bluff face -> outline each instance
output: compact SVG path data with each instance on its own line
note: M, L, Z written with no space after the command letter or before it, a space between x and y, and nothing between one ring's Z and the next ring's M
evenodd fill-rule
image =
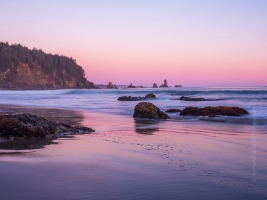
M55 54L55 55L45 53L41 50L33 49L31 50L23 46L18 44L12 45L5 43L0 42L0 89L19 90L44 89L55 89L78 88L95 88L95 85L93 83L88 81L85 77L84 71L82 67L76 64L76 60L65 56Z

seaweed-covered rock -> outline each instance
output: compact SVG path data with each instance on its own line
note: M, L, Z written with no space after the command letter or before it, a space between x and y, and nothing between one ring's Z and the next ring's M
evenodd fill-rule
M179 100L186 101L206 101L206 99L201 97L200 98L190 97L183 96L179 98L181 99Z
M142 102L140 103L139 103L135 106L134 113L133 117L138 118L142 118L159 119L169 119L169 116L165 113L163 112L157 107L153 104L149 102Z
M63 124L56 123L39 116L33 115L26 113L21 114L4 114L0 115L0 136L17 139L30 138L52 138L57 137L59 133L68 132L81 134L82 133L88 133L94 131L93 129L85 127L72 126Z
M179 109L169 109L164 112L170 113L181 112L181 110Z
M145 98L156 98L156 95L152 93L150 93L146 95Z
M207 107L202 108L194 107L187 107L180 112L180 115L183 116L188 116L186 115L193 116L205 116L214 117L218 115L231 116L240 116L244 115L249 114L245 109L237 107L218 106L216 107L209 106Z

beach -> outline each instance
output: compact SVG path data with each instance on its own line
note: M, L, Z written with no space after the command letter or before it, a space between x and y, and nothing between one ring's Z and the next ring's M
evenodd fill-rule
M173 88L171 89L96 90L27 91L26 94L19 91L1 91L2 97L0 109L2 113L28 112L40 115L54 121L65 122L87 126L97 131L90 134L66 136L52 141L43 140L23 141L14 141L1 138L0 143L0 159L1 169L0 173L1 199L164 199L267 199L267 164L266 160L267 150L266 144L267 140L266 118L265 114L266 106L266 89L228 89L219 89ZM208 105L228 105L244 107L251 113L247 116L234 118L235 117L182 117L177 114L170 114L171 120L134 119L132 115L133 109L138 102L120 102L116 99L122 95L143 96L152 91L158 98L150 101L164 110L174 107L181 108L191 105L202 107ZM179 97L185 94L193 96L209 98L217 101L193 102L187 102L179 101Z

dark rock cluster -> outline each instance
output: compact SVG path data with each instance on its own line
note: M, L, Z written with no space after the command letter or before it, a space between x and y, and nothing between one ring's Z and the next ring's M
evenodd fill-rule
M80 134L93 132L94 130L90 128L81 126L74 126L63 124L53 122L39 116L33 115L26 113L21 114L4 114L0 115L0 136L15 139L38 138L57 138L58 134L67 132L75 134Z
M218 106L216 107L209 106L207 107L202 108L194 107L187 107L180 112L180 115L183 116L205 116L214 117L218 115L231 116L240 116L244 115L249 114L245 109L237 107Z
M149 93L151 94L148 94L144 97L139 97L141 96L137 97L127 96L122 96L117 99L119 101L136 101L145 100L149 98L156 98L156 95L152 94L154 93Z
M133 117L136 118L141 118L158 119L169 119L169 116L153 104L149 102L140 102L135 106L134 113Z
M206 101L206 99L204 98L200 98L202 97L198 98L190 97L183 96L179 98L181 99L179 100L186 101Z

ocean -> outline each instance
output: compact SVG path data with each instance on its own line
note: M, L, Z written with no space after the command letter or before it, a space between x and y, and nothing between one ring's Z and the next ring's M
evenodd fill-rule
M87 126L96 129L94 133L83 135L67 136L54 140L44 140L38 139L17 141L0 138L0 188L0 199L165 199L267 199L267 87L222 88L195 88L183 87L181 88L149 88L127 89L80 89L29 91L0 91L0 112L28 112L44 116L55 121L69 121ZM183 109L188 106L204 107L209 106L236 106L245 108L250 114L239 117L220 116L214 117L198 117L180 116L178 112L169 114L170 120L133 119L134 106L140 101L118 101L117 97L124 96L142 97L149 93L154 93L157 98L144 100L151 102L164 111L171 108ZM199 97L207 98L207 101L181 101L180 96Z

